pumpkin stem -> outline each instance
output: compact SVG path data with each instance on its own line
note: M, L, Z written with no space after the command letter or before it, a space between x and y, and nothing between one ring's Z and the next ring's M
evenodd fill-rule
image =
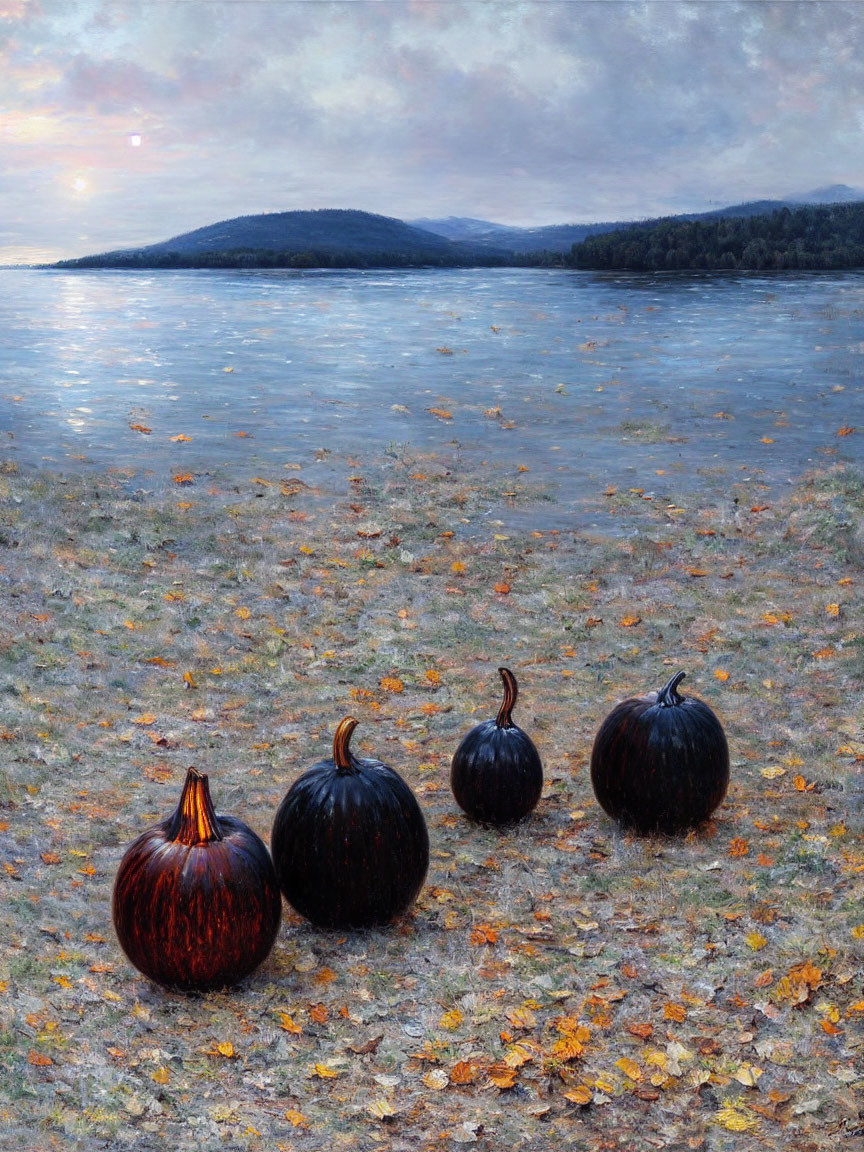
M677 692L677 687L686 675L682 670L674 675L660 691L657 696L656 703L662 706L674 706L680 704L683 699Z
M194 767L189 767L179 804L167 832L169 839L191 846L224 839L210 795L208 777Z
M511 714L518 696L518 686L516 678L509 669L500 666L498 670L504 686L504 698L496 718L496 724L498 728L508 728L513 726Z
M340 774L347 774L354 771L354 759L349 746L352 735L359 722L354 717L347 717L338 724L333 743L333 759Z

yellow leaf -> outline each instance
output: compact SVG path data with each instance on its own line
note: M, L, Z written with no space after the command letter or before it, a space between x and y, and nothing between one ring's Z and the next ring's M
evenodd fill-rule
M439 1026L449 1030L455 1030L460 1026L463 1020L463 1014L458 1008L454 1008L443 1014L439 1021Z
M424 1074L422 1078L424 1085L428 1088L434 1091L440 1091L447 1087L449 1080L448 1074L442 1069L432 1069Z
M235 611L235 615L242 620L246 620L250 618L251 612L249 608L244 606L240 606Z
M285 1119L289 1121L293 1127L305 1127L309 1125L308 1119L300 1112L294 1109L288 1109L285 1114Z
M280 1025L282 1029L292 1034L297 1035L302 1034L302 1027L295 1022L288 1012L280 1012Z
M593 1099L593 1094L590 1088L584 1085L580 1085L575 1088L564 1092L563 1096L572 1102L583 1106L589 1104Z
M757 931L749 932L745 938L745 939L749 947L754 951L759 951L767 945L768 941L762 934Z
M145 714L133 719L131 723L141 726L149 726L155 723L156 717L151 714Z
M165 1066L161 1064L152 1074L152 1079L157 1083L163 1085L167 1083L170 1077L169 1069Z
M322 1063L316 1063L313 1068L311 1075L324 1079L330 1079L338 1077L339 1073L338 1071Z
M385 1120L395 1115L396 1109L385 1099L381 1098L371 1102L367 1107L367 1112L375 1118L381 1120Z
M428 669L425 674L425 677L428 682L434 686L438 686L441 681L441 675L436 669Z
M726 1130L741 1132L752 1130L759 1126L755 1118L743 1114L732 1105L726 1104L715 1112L715 1118Z
M466 565L461 560L455 560L451 565L451 571L456 574L463 574L466 570Z
M615 1062L615 1066L627 1076L631 1081L639 1081L642 1077L642 1071L639 1065L634 1061L627 1057L623 1057Z
M840 605L837 603L830 603L826 605L825 611L829 615L835 617L839 616L840 612Z
M672 1002L667 1002L664 1007L664 1018L676 1022L683 1023L687 1016L687 1010L683 1005Z
M183 680L189 687L193 688L197 688L197 683L193 676L191 672L188 671L184 673Z
M715 669L714 675L717 680L721 682L725 682L730 678L730 674L727 670L723 669Z
M224 1041L216 1044L216 1049L220 1055L226 1058L233 1058L235 1054L233 1043L229 1041Z
M864 939L864 924L860 924L855 926L851 929L851 935L856 939Z
M774 779L782 777L786 774L786 769L778 766L770 766L761 770L761 775L767 779Z
M528 1008L522 1007L508 1010L505 1014L507 1019L513 1027L522 1030L528 1030L533 1029L536 1025L536 1014Z
M759 1078L763 1074L763 1070L752 1066L748 1064L744 1064L730 1075L734 1079L746 1087L756 1087Z

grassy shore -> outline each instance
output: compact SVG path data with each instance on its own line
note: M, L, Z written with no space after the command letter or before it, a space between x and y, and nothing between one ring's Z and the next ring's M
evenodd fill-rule
M106 1149L477 1149L832 1149L862 1138L864 878L864 635L862 629L864 476L841 466L805 478L780 501L744 481L720 501L698 500L684 488L659 501L638 490L597 492L595 519L623 526L607 536L585 534L581 519L554 529L524 527L544 494L514 470L468 472L443 457L399 456L350 460L327 488L300 468L233 485L201 474L162 483L128 473L0 475L0 837L3 893L0 968L0 1124L8 1147ZM288 911L270 959L239 988L200 997L165 992L134 972L117 946L109 917L113 875L129 841L174 808L189 764L208 772L217 810L241 817L267 841L275 807L300 770L329 755L334 727L349 713L360 720L353 747L396 766L416 791L429 823L432 857L427 883L412 913L384 932L320 933ZM730 792L712 824L683 840L623 836L594 802L587 768L594 732L618 699L659 687L679 667L688 673L680 691L705 698L724 721L733 760ZM507 833L471 825L449 793L449 760L462 733L498 710L500 664L512 668L522 688L514 719L533 737L545 762L545 791L533 817Z

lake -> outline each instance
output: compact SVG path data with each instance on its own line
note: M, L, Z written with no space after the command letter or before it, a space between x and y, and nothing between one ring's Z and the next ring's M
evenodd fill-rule
M145 473L157 484L182 471L241 479L287 465L313 471L362 451L436 453L473 465L484 459L553 489L560 513L609 484L674 498L689 488L726 489L742 477L759 477L769 490L831 461L860 461L864 421L864 274L672 274L661 276L534 269L277 272L192 271L148 272L7 269L0 272L0 463L65 471L118 466Z

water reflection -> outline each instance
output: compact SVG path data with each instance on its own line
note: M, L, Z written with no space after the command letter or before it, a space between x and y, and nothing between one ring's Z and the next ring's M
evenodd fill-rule
M444 448L458 440L462 451L557 480L576 496L607 482L645 485L677 469L731 475L758 469L770 483L832 458L855 459L855 437L837 437L839 427L864 427L862 316L864 312L864 278L856 274L834 275L652 277L522 270L283 273L173 272L160 274L3 270L0 274L0 318L6 338L0 351L1 430L14 436L8 449L22 466L36 466L45 456L163 470L224 465L239 474L326 448L341 452L409 443L419 449Z

